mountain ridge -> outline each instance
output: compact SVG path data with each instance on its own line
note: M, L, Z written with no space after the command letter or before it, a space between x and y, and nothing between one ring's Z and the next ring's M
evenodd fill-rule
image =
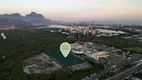
M9 20L9 21L9 22L7 22L8 25L9 23L10 22L10 23L14 21L11 21L10 20L14 19L15 20L16 18L17 20L18 18L17 23L19 19L20 20L24 20L20 22L24 23L22 22L27 22L29 25L29 23L34 24L47 24L45 25L51 24L52 21L50 19L46 19L42 14L37 14L37 13L32 11L32 12L24 16L20 16L22 15L19 13L5 14L1 14L0 17L2 21L2 19L5 20L5 19ZM3 23L0 23L0 25L3 24ZM6 25L6 21L5 23Z

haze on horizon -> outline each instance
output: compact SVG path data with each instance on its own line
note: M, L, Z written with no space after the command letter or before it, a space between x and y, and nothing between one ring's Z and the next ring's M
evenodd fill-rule
M142 0L1 0L0 3L1 7L0 8L0 14L3 14L8 13L6 14L14 13L19 13L23 15L25 15L31 12L32 11L43 14L46 18L53 20L142 20Z

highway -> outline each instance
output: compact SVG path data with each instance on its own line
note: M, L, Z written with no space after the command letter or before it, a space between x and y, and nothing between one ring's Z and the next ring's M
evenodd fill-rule
M141 70L142 68L142 63L140 63L135 66L127 70L116 75L106 80L121 80L135 72Z

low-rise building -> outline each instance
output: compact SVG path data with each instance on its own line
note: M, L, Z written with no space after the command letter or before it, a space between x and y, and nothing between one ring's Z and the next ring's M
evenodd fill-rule
M101 59L102 58L107 58L109 56L108 53L109 52L101 51L99 52L89 54L85 54L88 56L97 60Z
M78 43L71 44L72 46L72 52L77 55L85 55L91 58L95 58L93 59L98 60L101 58L107 58L108 56L108 52L104 51L101 51L97 50L92 42L86 42L85 41L86 45L82 45Z
M0 30L11 30L16 29L15 25L7 25L3 26L0 26Z

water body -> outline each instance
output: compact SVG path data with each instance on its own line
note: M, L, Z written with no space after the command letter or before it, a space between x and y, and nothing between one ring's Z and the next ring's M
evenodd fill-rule
M61 29L62 28L66 29L71 26L58 25L51 25L49 26L43 26L30 28L31 29L39 29L52 28L57 28Z
M104 29L95 29L105 33L114 33L125 34L127 32L119 31L112 30Z
M68 28L70 26L58 25L52 25L48 26L48 28Z

